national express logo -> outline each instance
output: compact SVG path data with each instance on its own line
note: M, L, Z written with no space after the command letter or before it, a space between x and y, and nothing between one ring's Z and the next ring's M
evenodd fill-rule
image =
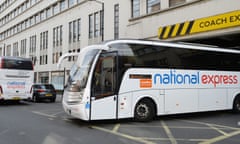
M175 70L169 70L169 72L162 73L158 73L151 75L134 75L136 74L130 75L130 78L136 79L140 79L140 88L152 88L153 85L159 86L160 85L202 85L212 85L215 87L217 87L219 85L233 85L238 84L238 76L233 74L212 74L201 72L193 72L189 73L183 72L179 73Z
M26 82L19 82L14 81L10 82L7 82L7 88L12 89L24 89L25 88Z

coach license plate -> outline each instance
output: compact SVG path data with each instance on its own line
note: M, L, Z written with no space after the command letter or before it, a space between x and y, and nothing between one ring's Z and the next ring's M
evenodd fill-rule
M20 100L20 97L13 97L12 100Z

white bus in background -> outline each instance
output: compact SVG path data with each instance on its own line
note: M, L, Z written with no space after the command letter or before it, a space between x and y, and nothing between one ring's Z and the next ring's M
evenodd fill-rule
M33 83L34 78L33 65L31 60L27 58L13 57L1 56L0 59L0 100L15 100L17 101L26 99L30 99L31 95L30 94L31 87Z
M107 42L101 45L93 45L82 49L78 55L78 59L71 69L69 78L66 87L64 91L62 104L65 112L74 117L84 120L101 120L110 119L133 118L140 121L148 121L159 115L199 112L232 109L237 112L240 112L240 51L236 50L189 44L172 43L137 40L116 40ZM71 54L66 54L61 57L58 66L60 67L61 61L66 57L71 56Z

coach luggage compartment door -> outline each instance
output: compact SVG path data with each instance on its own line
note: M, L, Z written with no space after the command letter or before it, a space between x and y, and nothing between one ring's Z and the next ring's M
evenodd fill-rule
M117 69L118 63L118 59L117 52L110 52L106 53L102 53L99 58L96 65L93 76L91 88L92 91L91 94L90 120L107 119L116 119L117 117L117 103L118 98L116 86L117 86L117 77L118 73Z

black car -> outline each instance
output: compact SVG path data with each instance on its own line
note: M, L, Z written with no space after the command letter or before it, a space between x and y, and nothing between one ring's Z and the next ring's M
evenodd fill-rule
M32 101L34 102L38 102L42 100L46 100L44 99L50 100L50 102L55 102L56 98L56 91L53 85L51 84L33 84L32 89Z

